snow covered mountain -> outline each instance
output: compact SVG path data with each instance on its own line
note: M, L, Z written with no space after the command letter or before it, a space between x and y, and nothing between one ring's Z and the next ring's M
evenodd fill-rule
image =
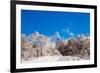
M21 53L22 59L27 60L29 60L31 58L35 58L45 56L56 56L54 55L59 56L77 56L82 58L86 57L89 58L90 54L90 40L89 36L83 35L85 34L80 34L80 35L74 38L69 38L65 40L63 39L62 38L59 33L60 32L55 32L54 35L50 36L46 36L42 34L40 34L40 33L36 31L37 32L32 33L28 35L22 34L21 37L21 47L22 47L21 51L22 49Z

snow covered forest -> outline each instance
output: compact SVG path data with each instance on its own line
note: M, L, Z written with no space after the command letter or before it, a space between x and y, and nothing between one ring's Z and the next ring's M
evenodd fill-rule
M78 60L89 60L90 58L90 36L88 35L81 34L75 37L71 37L66 39L62 39L58 32L57 32L53 35L48 37L48 36L41 34L39 32L35 32L33 33L28 35L22 34L21 37L21 57L22 63L26 61L27 63L28 61L35 62L39 62L44 61L42 62L46 61L44 62L49 61L47 62L52 61L63 61Z

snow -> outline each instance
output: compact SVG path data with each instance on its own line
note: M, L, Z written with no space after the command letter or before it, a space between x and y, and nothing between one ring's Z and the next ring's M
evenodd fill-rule
M27 60L22 59L22 63L35 63L42 62L40 63L45 62L52 62L65 61L70 61L81 60L85 60L85 58L81 58L74 56L42 56L37 58L33 57L35 58L29 58L31 59ZM88 59L87 58L87 60L88 60Z

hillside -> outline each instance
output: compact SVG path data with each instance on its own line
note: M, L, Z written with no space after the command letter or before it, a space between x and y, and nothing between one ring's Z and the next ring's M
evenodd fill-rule
M22 34L21 39L22 43L21 41L21 54L22 62L32 62L30 61L34 62L47 61L61 61L66 60L64 61L75 60L79 60L83 59L88 60L90 57L90 40L89 36L88 36L81 34L80 36L68 38L69 39L62 39L58 33L56 33L52 36L48 37L49 36L44 36L44 35L37 32L36 32L34 33L33 33L29 35Z

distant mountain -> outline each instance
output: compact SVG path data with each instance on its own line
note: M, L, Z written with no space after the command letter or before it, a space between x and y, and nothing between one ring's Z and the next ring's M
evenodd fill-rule
M56 43L61 40L61 36L60 36L59 32L57 32L52 36L50 37L52 42Z

